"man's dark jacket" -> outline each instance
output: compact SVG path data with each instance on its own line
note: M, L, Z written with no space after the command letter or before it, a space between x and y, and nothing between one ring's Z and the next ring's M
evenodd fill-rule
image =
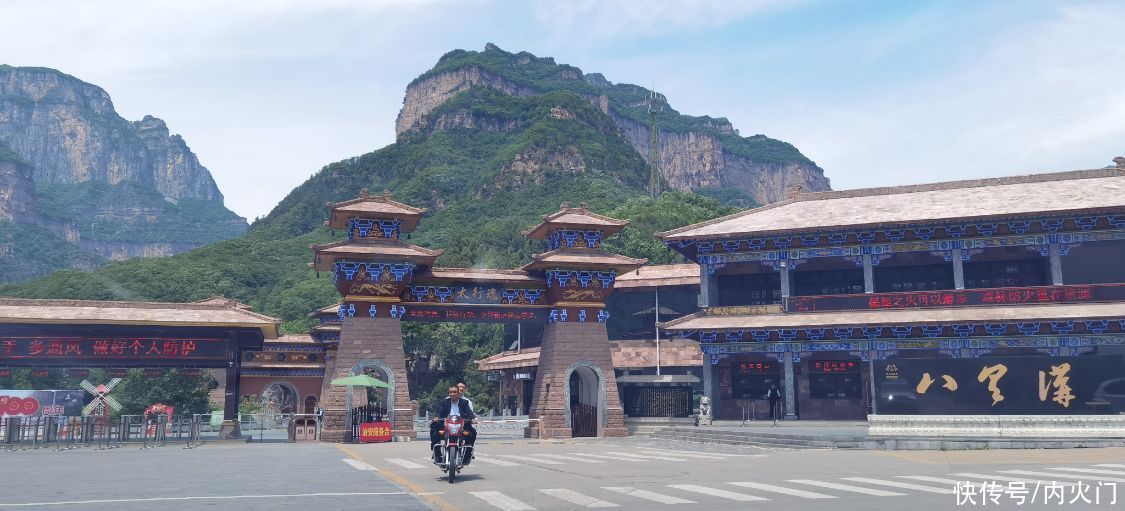
M475 419L475 415L472 410L467 400L463 398L458 398L458 405L460 410L460 414L463 419L470 420ZM446 397L441 403L437 417L443 419L449 415L452 407L452 402L450 398Z

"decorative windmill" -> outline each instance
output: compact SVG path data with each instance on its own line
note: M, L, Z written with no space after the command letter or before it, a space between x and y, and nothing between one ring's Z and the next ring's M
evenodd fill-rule
M82 413L85 416L91 415L92 411L96 416L108 416L107 406L115 411L119 411L122 407L120 403L107 394L122 381L122 378L113 378L108 383L95 386L85 379L79 385L96 397L92 401L83 408Z

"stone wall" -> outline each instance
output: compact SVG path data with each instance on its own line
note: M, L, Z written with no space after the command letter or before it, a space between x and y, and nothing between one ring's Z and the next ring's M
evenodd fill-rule
M389 410L392 422L392 435L396 437L414 438L413 418L416 413L416 404L410 401L407 374L401 334L401 323L398 319L382 318L350 317L342 322L340 340L335 357L327 362L321 395L321 405L325 411L322 440L334 442L349 441L350 434L347 428L347 387L330 385L331 380L351 376L353 368L365 361L378 361L392 372L387 383L393 384L393 409ZM357 388L353 393L353 404L358 406L366 403L365 394Z
M544 438L570 438L573 432L569 423L568 383L569 371L577 362L599 369L604 382L604 397L600 399L604 405L599 414L600 425L599 430L600 436L613 437L627 436L618 389L611 358L608 338L604 323L588 322L560 322L545 326L533 395L531 417L539 420L539 427Z

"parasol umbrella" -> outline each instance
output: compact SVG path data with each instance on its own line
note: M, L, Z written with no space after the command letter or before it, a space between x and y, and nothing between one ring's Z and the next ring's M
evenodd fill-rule
M382 388L390 388L389 384L381 380L365 374L361 374L332 380L330 385L339 386L356 386Z

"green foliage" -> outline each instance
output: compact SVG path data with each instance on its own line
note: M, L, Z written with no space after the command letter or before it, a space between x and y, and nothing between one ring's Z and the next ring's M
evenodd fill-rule
M85 240L113 242L166 242L198 245L235 237L245 232L243 219L215 202L183 198L174 203L166 199L159 192L138 183L123 183L112 185L96 181L71 184L41 183L36 186L37 212L48 221L73 225L81 232Z
M57 236L48 229L33 225L17 224L7 221L0 221L0 282L18 282L46 275L61 268L95 268L106 261L98 255L84 250Z
M617 235L607 239L603 246L607 250L635 257L648 259L649 264L668 264L686 262L683 257L669 249L656 237L655 233L703 221L735 212L736 208L721 205L714 200L689 192L666 192L658 198L640 196L630 199L608 213L608 216L630 220L630 224Z
M204 370L200 376L188 376L175 369L167 370L162 377L145 377L143 369L130 369L121 383L109 394L124 406L120 411L113 414L140 415L148 405L159 403L174 406L176 413L209 413L208 395L213 376ZM0 379L0 387L18 390L81 390L80 381L87 380L96 385L108 382L109 378L104 369L90 369L88 377L82 378L71 377L65 371L51 370L46 377L32 377L29 369L13 369L10 377ZM85 403L91 402L93 396L87 393Z
M651 91L638 85L610 82L598 73L584 75L579 68L563 64L556 64L553 58L539 58L527 52L512 54L490 44L481 52L456 50L446 53L435 66L412 81L412 85L441 74L468 68L477 68L485 71L527 91L542 93L557 91L570 91L582 97L606 96L611 110L615 113L647 127L651 122L647 101ZM725 117L691 116L681 114L666 103L657 117L659 131L681 133L692 131L708 133L719 137L725 150L750 160L775 164L792 163L816 165L791 145L759 135L744 138L730 132L730 123Z
M487 381L485 373L478 370L474 362L503 350L503 325L488 324L418 323L404 323L403 328L404 351L417 360L440 361L445 370L439 371L437 382L428 388L421 388L415 383L411 385L417 396L420 408L432 410L447 396L448 386L464 381L468 388L468 396L472 399L476 413L487 413L498 406L498 387L496 383Z
M2 142L0 142L0 162L13 162L20 164L27 165L27 162L20 157L17 153Z
M732 206L741 210L755 208L759 206L753 197L739 189L731 188L703 188L694 190L697 194L711 199L721 204Z

